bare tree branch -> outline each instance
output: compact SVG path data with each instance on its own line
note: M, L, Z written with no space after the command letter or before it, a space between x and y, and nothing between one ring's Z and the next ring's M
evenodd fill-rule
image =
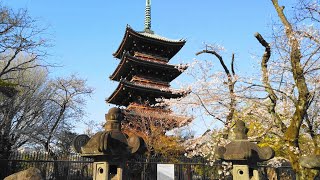
M235 76L234 63L235 57L234 53L232 53L232 57L231 66L232 75Z
M286 127L279 116L276 111L277 101L278 98L275 93L269 81L269 77L268 73L267 64L270 58L271 54L271 49L269 43L267 43L261 35L262 34L256 33L255 36L260 43L261 45L265 47L265 51L261 61L262 76L263 80L262 80L265 87L265 89L268 93L269 94L269 98L271 101L271 103L269 107L269 111L272 115L274 118L276 123L280 128L283 133L286 131Z

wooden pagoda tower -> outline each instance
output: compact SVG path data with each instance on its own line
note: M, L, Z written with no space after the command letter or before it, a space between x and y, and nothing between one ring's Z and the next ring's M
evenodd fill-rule
M126 27L125 34L119 47L113 55L116 58L120 60L120 62L115 70L110 77L111 80L118 81L119 85L109 98L105 100L109 103L126 107L125 112L127 116L136 117L130 120L126 121L123 125L127 130L131 129L137 132L142 131L146 131L141 128L141 124L145 124L142 116L149 117L148 124L156 127L161 125L164 130L168 130L179 127L188 122L187 118L175 116L171 114L171 110L165 106L155 106L157 103L156 99L161 98L169 99L170 98L179 98L185 95L186 92L174 90L170 89L170 82L180 75L187 67L182 65L177 66L169 64L170 59L177 54L187 41L183 40L172 40L155 34L151 29L151 13L150 0L147 0L146 6L145 27L144 31L136 31L129 26Z

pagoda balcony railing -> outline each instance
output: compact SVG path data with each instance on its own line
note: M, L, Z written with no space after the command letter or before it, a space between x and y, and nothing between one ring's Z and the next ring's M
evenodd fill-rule
M132 108L128 109L125 111L125 115L128 121L129 122L127 123L132 122L133 118L136 122L142 122L147 119L150 123L155 123L154 125L163 123L163 120L166 120L167 123L163 124L165 128L172 129L176 127L182 126L186 125L192 121L192 118L183 116L176 115L170 111L162 111L162 109L148 108L149 107L144 108L136 107L137 108Z
M139 52L134 52L134 57L140 58L145 60L159 63L166 64L167 64L168 60L168 58L166 58L154 55L151 55Z
M161 81L154 79L147 78L142 76L139 76L135 75L135 77L134 75L130 81L131 82L138 83L144 85L149 85L161 88L168 88L170 86L168 82Z
M143 104L135 102L131 102L127 108L127 110L135 110L137 109L141 111L141 110L145 110L151 112L159 112L168 114L172 113L172 110L170 109L166 106L159 106L161 105L157 106L148 104Z
M169 92L170 90L171 89L167 86L161 85L162 84L157 84L153 83L153 84L145 82L139 81L135 81L131 80L130 83L137 85L138 85L149 88L158 89L162 91Z

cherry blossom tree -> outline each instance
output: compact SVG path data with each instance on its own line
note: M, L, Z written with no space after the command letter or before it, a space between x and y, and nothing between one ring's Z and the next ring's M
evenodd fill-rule
M179 114L183 114L187 116L191 115L198 119L203 120L203 123L206 127L208 131L212 125L217 122L225 128L224 136L228 138L228 133L231 127L233 118L237 113L237 105L235 87L238 77L235 72L234 67L234 54L232 55L230 68L228 68L223 58L220 54L223 52L224 48L218 45L212 45L206 44L204 50L197 53L197 55L206 54L210 54L213 60L200 60L196 59L188 65L189 67L185 74L187 74L189 81L181 83L181 89L191 92L187 96L179 99L168 99L170 100L163 99L164 103L169 105ZM214 62L214 58L217 58L217 68ZM222 67L221 71L220 65Z
M205 44L205 48L202 50L196 53L196 55L208 57L211 60L200 60L196 59L188 65L188 69L185 73L190 77L188 82L183 82L181 88L182 89L192 92L185 97L180 99L176 99L162 100L167 104L171 106L178 114L183 114L186 116L193 116L193 119L197 121L202 121L202 123L207 129L201 136L193 139L189 139L184 142L184 146L186 147L186 156L201 156L205 157L212 162L215 161L215 146L224 145L229 142L228 138L234 121L239 117L238 103L241 92L236 92L236 88L241 88L236 86L239 78L235 71L235 55L232 54L229 63L223 57L224 47L216 44ZM211 129L213 124L217 124L219 128ZM206 54L210 56L205 56Z
M233 75L232 71L227 72L225 66L222 65L224 71L220 72L212 72L212 62L203 61L199 63L197 61L198 69L193 72L196 76L194 83L186 87L192 91L189 97L176 102L180 104L180 108L201 109L200 113L209 115L214 119L221 122L225 125L231 112L233 113L231 122L236 119L241 119L246 121L250 129L249 134L252 140L258 141L262 145L270 145L277 149L277 155L283 156L289 159L293 168L297 174L297 178L308 179L312 179L318 172L301 168L299 161L299 157L311 154L319 154L319 92L320 66L319 62L320 58L319 29L320 9L318 1L301 0L297 0L295 5L291 6L294 11L289 11L283 6L279 5L278 0L270 0L273 6L279 21L274 23L269 44L258 32L255 36L264 49L260 62L260 72L256 72L254 76L246 77L242 74L238 74L238 77ZM212 49L206 49L201 52L205 53L209 53L221 60L222 56L214 49L216 51L208 52ZM229 89L234 81L233 92ZM198 153L209 152L210 148ZM186 112L195 112L195 110L183 110ZM231 98L235 98L233 106ZM229 107L235 107L233 112ZM195 143L199 142L202 139L198 139Z
M267 103L268 111L275 127L279 131L274 131L285 143L286 154L290 161L299 178L310 179L314 179L314 173L309 170L302 169L299 163L299 157L306 154L307 151L302 148L306 145L310 148L310 140L313 144L313 154L319 154L318 138L319 134L317 123L318 119L317 108L313 105L317 103L317 98L319 87L317 80L319 79L319 60L320 56L319 31L319 13L320 7L318 3L314 1L298 1L296 8L298 12L308 11L310 13L295 14L293 18L289 19L285 12L285 7L280 5L277 0L271 0L281 23L280 27L278 26L279 31L275 32L273 38L274 42L271 45L265 41L259 33L255 35L261 45L265 47L265 52L261 61L262 79L264 88L267 93L268 98ZM275 51L273 63L269 61L272 52L271 50Z

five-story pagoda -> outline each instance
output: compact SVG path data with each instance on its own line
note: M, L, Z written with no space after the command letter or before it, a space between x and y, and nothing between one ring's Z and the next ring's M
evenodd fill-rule
M133 129L137 132L142 131L141 126L143 116L153 116L148 124L156 127L161 125L164 130L168 130L179 127L188 122L188 118L173 116L169 108L165 106L155 106L157 99L162 98L168 99L171 98L179 98L186 94L186 92L174 90L170 89L170 82L180 75L187 67L179 64L178 66L167 64L170 60L185 44L186 40L171 40L160 36L154 33L151 29L151 11L150 0L146 0L145 25L145 29L141 32L133 30L129 25L126 28L125 34L119 47L113 56L121 61L116 69L110 77L110 79L119 82L118 87L106 101L109 103L126 107L125 113L129 116L135 116L124 124L124 129L128 130ZM143 113L138 113L143 109ZM131 122L133 118L135 122Z

